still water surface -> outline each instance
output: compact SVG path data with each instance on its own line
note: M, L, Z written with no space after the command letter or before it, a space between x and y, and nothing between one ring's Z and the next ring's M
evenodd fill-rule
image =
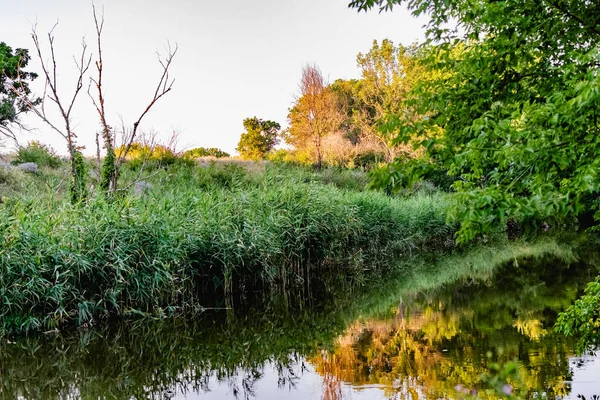
M399 286L385 284L362 293L329 293L302 305L291 306L275 299L242 312L211 311L195 321L179 320L129 323L113 329L82 331L70 334L22 339L0 345L0 397L10 399L114 399L352 399L457 398L456 386L477 391L483 397L487 397L478 383L480 375L487 372L492 361L519 360L524 397L576 399L578 395L600 395L600 357L592 355L575 356L575 342L552 332L556 315L571 303L599 270L593 263L569 263L546 256L542 259L520 259L497 268L493 274L471 274L433 289L423 290L409 283Z

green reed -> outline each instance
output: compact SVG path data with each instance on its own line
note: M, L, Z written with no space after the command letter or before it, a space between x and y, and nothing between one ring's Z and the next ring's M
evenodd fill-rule
M185 311L198 311L207 306L231 305L230 298L248 292L286 291L291 288L311 289L317 282L321 287L331 278L359 282L369 276L391 272L397 259L407 259L421 251L452 247L455 228L445 223L446 198L443 194L421 195L403 199L389 197L381 193L342 189L306 178L307 174L274 167L262 172L251 174L236 166L197 168L182 166L150 172L147 178L151 186L144 194L126 192L110 199L95 194L85 204L73 205L53 190L55 184L38 185L19 196L13 196L0 205L0 325L3 333L16 333L87 324L110 318L142 315L163 316ZM134 171L125 171L123 188L134 176Z

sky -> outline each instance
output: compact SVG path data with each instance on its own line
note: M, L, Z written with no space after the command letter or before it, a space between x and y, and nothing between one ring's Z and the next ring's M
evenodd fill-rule
M389 13L361 12L348 8L349 0L103 0L95 0L96 9L104 12L103 52L105 100L109 125L120 125L120 118L131 125L150 101L162 70L157 61L157 51L163 53L168 42L179 47L170 74L175 80L172 90L154 106L141 125L143 132L157 132L158 140L167 141L173 131L179 132L179 148L217 147L233 154L243 128L242 123L245 118L254 116L287 125L287 113L297 93L302 67L308 63L318 64L327 80L358 78L361 74L356 64L356 54L370 50L373 40L391 39L394 43L407 45L424 39L424 20L412 17L407 10L398 8ZM40 60L35 54L30 34L34 23L42 39L58 20L54 31L57 62L59 94L66 99L72 95L77 79L73 56L81 53L81 42L84 37L93 56L97 54L91 1L73 0L0 0L10 12L10 18L4 17L0 26L0 40L15 48L29 48L33 57L26 71L40 72ZM96 154L95 133L99 127L99 120L87 92L88 77L73 112L73 121L79 144L85 146L84 154ZM22 120L35 130L21 133L20 141L38 140L50 145L60 153L67 153L64 139L46 127L32 114ZM31 87L37 93L42 94L44 80L40 76ZM43 54L46 60L50 51L45 40Z

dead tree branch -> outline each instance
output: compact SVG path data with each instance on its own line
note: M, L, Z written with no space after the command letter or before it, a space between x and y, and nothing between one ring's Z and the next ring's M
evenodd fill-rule
M50 54L50 61L44 62L41 40L37 33L37 25L32 26L31 36L38 56L40 60L43 76L45 80L44 91L41 101L33 100L23 88L24 84L20 80L21 74L19 65L18 81L12 85L12 90L21 102L53 130L58 133L66 140L71 161L72 187L72 198L76 203L84 198L84 178L80 164L77 159L81 157L76 142L76 136L72 126L72 112L83 85L83 80L91 63L91 55L88 55L86 42L82 38L82 50L79 58L74 58L78 73L75 88L71 97L67 97L67 101L63 101L59 95L57 73L57 62L54 42L55 38L53 33L58 23L58 21L47 34ZM50 99L56 106L60 114L64 127L60 127L50 119L46 112L45 99Z
M152 99L150 102L133 125L132 131L130 135L129 141L119 157L117 164L117 168L119 168L123 162L137 135L138 128L143 119L160 98L170 92L175 80L169 78L169 71L174 57L179 49L176 43L174 50L168 42L167 54L164 59L157 53L159 63L162 67L162 73L156 88Z

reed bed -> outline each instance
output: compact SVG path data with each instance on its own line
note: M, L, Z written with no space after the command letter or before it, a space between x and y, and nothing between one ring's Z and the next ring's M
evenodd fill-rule
M423 194L403 199L389 197L381 193L347 190L306 179L306 175L273 169L260 174L250 174L236 167L189 168L185 166L152 174L148 191L137 195L132 193L110 200L98 195L82 205L73 205L50 191L8 198L0 207L0 331L7 335L90 324L107 319L141 315L160 317L186 311L199 311L208 306L229 305L230 296L253 292L285 291L291 288L310 290L311 282L320 282L332 277L355 281L373 274L378 275L392 271L396 260L419 252L451 246L455 228L445 222L446 197L442 194Z

